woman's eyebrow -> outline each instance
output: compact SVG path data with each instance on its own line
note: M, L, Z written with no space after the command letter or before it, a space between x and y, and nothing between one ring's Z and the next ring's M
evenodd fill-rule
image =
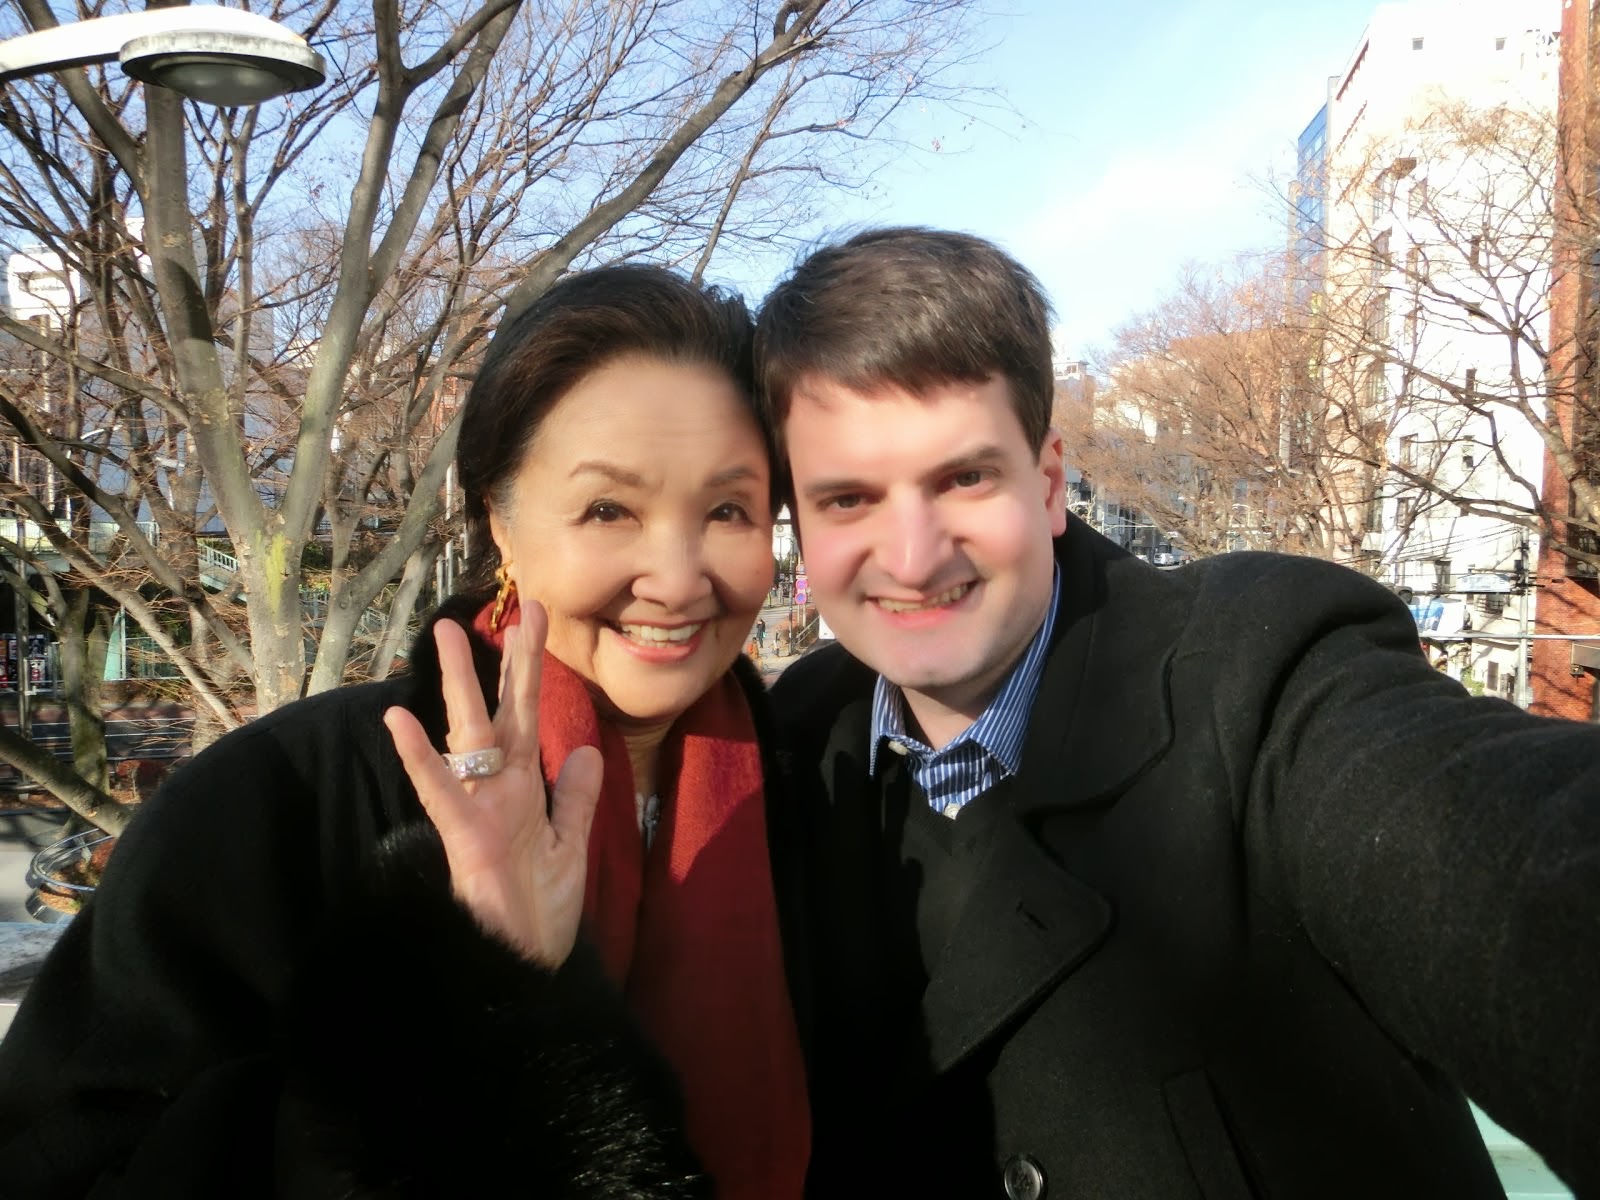
M602 461L588 460L576 463L568 477L575 478L584 474L595 474L600 475L620 485L638 488L644 487L643 477L638 474Z
M738 465L719 472L708 479L706 486L710 488L719 488L733 483L755 479L757 475L756 469L748 465Z

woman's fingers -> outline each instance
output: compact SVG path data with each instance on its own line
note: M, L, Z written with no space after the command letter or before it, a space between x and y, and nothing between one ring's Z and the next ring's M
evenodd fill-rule
M549 820L558 842L586 859L588 839L597 808L603 776L603 758L597 747L581 746L571 753L562 767L554 786Z
M448 724L447 743L453 753L487 748L495 744L494 730L489 718L475 670L469 641L464 630L452 620L440 620L435 624L434 635L439 657Z
M429 818L443 835L472 820L468 798L442 758L434 749L424 728L411 712L398 706L385 710L383 721L391 736L404 767Z
M499 707L494 721L496 742L505 752L508 765L524 766L536 775L539 771L539 701L545 640L548 622L545 612L537 602L530 601L522 606L520 623L507 630L503 651L505 666Z

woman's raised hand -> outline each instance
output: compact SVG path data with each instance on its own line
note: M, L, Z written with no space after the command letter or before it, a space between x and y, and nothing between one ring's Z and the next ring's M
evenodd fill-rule
M524 601L520 622L505 631L498 710L490 721L464 630L452 621L440 620L434 628L449 727L447 741L452 754L497 747L504 755L503 767L492 775L463 781L457 778L412 713L396 706L383 717L423 806L441 836L449 863L453 892L482 925L533 960L554 968L565 962L576 940L584 900L588 841L601 787L602 759L595 747L579 747L563 765L548 803L539 763L538 702L547 619L541 605Z

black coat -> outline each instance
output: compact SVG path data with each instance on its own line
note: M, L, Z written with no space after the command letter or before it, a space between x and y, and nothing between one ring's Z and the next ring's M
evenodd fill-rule
M451 897L441 845L422 813L380 717L391 704L412 708L441 745L444 722L431 637L420 639L415 677L336 690L281 709L226 737L185 767L142 809L119 844L97 895L66 932L28 994L0 1050L0 1197L11 1200L366 1197L685 1197L711 1194L683 1137L676 1079L637 1029L622 997L582 945L558 973L536 967L481 930ZM740 674L765 719L759 681L747 667ZM493 680L493 663L480 653L480 673Z
M1472 698L1424 663L1408 612L1379 585L1328 563L1239 553L1167 573L1149 568L1075 522L1057 547L1064 592L1019 774L938 826L892 753L878 781L866 776L872 673L836 646L791 666L773 692L797 766L820 765L806 851L819 878L807 915L814 941L813 1194L983 1197L1009 1195L1095 1198L1489 1197L1502 1194L1459 1087L1538 1151L1579 1193L1600 1195L1600 728L1531 717L1502 701Z

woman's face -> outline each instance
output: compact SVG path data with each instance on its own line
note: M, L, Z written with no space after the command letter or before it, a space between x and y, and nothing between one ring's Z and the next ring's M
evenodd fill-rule
M549 614L548 650L589 682L609 715L630 725L669 722L688 708L725 672L740 652L772 580L769 462L757 424L733 379L720 368L631 357L613 361L585 377L549 410L519 470L508 510L491 510L491 533L522 597L540 600Z

